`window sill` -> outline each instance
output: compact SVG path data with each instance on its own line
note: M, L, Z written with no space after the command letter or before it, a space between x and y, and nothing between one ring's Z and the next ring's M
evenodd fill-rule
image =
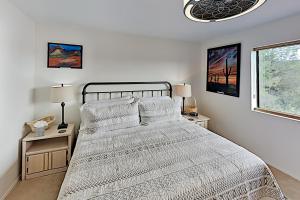
M261 113L266 114L273 116L282 118L287 119L288 119L296 121L300 121L300 116L296 115L294 115L286 113L278 112L270 110L259 108L254 108L253 111Z

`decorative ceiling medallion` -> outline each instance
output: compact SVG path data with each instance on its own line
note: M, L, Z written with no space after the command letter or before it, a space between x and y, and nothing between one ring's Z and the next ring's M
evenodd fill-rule
M201 22L211 22L222 21L230 19L241 16L254 10L262 5L266 0L184 0L184 12L186 16L190 19L194 21Z

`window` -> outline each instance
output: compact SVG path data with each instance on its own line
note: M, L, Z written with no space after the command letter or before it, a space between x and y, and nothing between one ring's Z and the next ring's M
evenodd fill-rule
M252 54L252 86L253 100L252 108L259 111L300 120L300 41L294 41L265 47L255 48Z

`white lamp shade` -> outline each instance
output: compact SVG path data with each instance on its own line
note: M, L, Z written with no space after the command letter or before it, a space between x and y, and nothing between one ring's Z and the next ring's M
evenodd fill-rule
M184 97L190 97L192 96L191 89L191 85L187 84L182 84L178 85L175 85L175 93L177 96Z
M74 97L72 85L60 85L58 86L52 86L51 89L51 101L54 103L59 103L72 101Z

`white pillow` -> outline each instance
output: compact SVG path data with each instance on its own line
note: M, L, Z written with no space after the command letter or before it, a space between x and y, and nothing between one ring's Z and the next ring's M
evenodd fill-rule
M176 103L174 100L170 99L159 99L161 100L149 101L143 101L139 103L139 109L141 120L142 125L147 125L152 123L169 121L182 119L181 118L181 109L180 104Z
M94 109L106 107L116 105L123 105L133 103L134 100L135 99L129 96L127 97L120 98L106 99L102 99L98 101L93 101L86 103L80 107L81 125L81 129L87 128L86 121L88 121L88 116L86 116L87 111L91 110L89 109Z
M113 130L132 127L140 125L139 124L139 120L138 103L139 102L135 101L134 102L130 104L126 104L114 105L103 107L89 107L84 110L84 116L86 117L84 120L84 128L100 128L100 130L105 131Z

